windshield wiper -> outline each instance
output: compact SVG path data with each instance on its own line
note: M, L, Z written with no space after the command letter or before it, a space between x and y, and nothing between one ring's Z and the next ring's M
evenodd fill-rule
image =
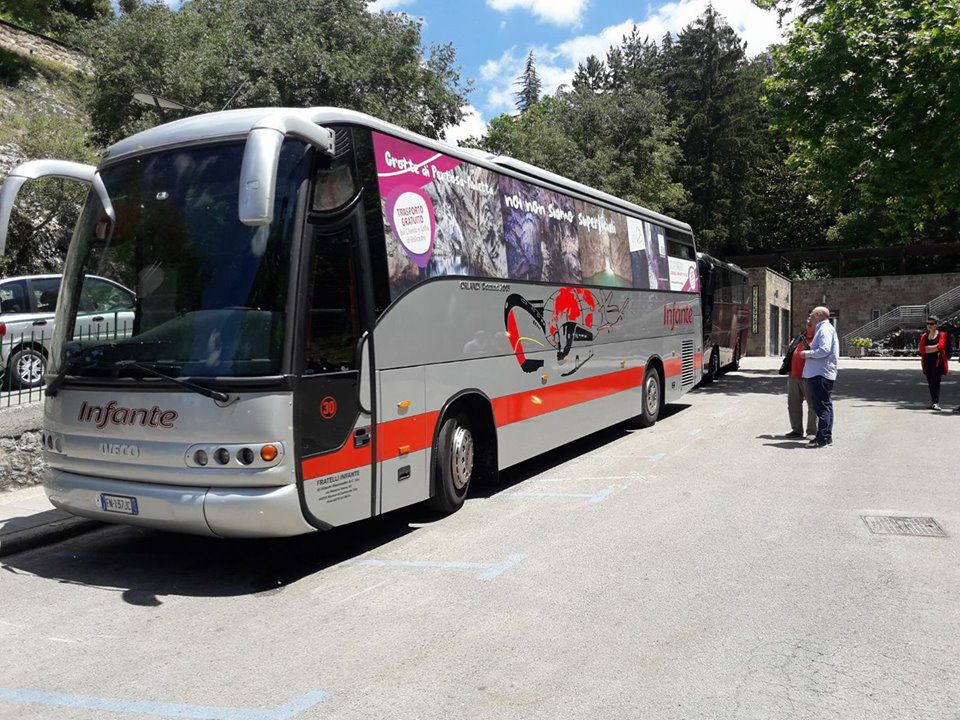
M99 362L103 350L116 347L116 342L103 343L85 348L78 349L74 357L64 363L63 367L54 379L45 387L45 396L50 397L56 396L59 388L62 384L68 373L78 368L84 360L88 360L87 366L90 367ZM98 354L95 358L93 357L96 352Z
M142 364L132 360L121 360L113 363L113 367L118 368L131 368L136 369L153 376L165 379L218 402L225 403L230 400L230 396L226 393L201 386L183 379L168 375L148 365Z

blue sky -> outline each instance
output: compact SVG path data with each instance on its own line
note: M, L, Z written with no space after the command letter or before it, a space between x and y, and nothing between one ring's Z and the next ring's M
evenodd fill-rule
M485 121L498 114L513 111L513 83L522 69L527 53L534 49L545 91L550 92L569 81L578 63L592 53L601 56L637 23L643 34L660 39L668 30L675 34L701 14L709 0L655 0L651 2L628 2L624 0L374 0L369 9L404 12L423 20L425 42L453 42L465 77L475 80L464 123L448 134L449 141L482 133ZM758 9L748 0L713 0L713 5L748 42L748 54L756 54L781 37L774 14Z

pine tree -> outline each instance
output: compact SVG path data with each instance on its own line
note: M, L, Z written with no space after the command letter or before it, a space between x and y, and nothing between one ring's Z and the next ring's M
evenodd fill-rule
M746 59L744 42L711 5L695 22L682 31L676 41L665 49L664 83L671 120L682 122L681 145L684 157L678 178L690 194L690 204L679 213L692 225L706 246L720 252L734 252L744 247L749 226L748 210L753 154L756 150L760 86Z
M539 101L542 85L537 72L534 52L532 49L527 56L524 70L515 83L519 90L515 93L516 101L516 107L521 114L526 112Z
M579 64L572 81L573 89L580 90L586 89L598 93L606 89L608 85L608 73L604 62L594 55L590 55L585 62Z

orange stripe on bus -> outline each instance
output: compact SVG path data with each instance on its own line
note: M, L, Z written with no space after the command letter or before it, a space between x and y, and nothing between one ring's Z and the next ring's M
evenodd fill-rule
M500 427L641 386L645 370L643 366L567 382L493 399L492 403L496 427ZM431 447L434 428L440 412L433 411L381 423L377 429L378 460L382 462L410 452L417 452ZM302 467L304 481L368 465L371 461L370 447L354 448L351 440L340 450L303 460ZM664 371L667 378L682 373L682 359L664 360Z
M309 480L350 470L370 464L372 455L370 446L359 448L354 447L352 431L345 445L338 450L303 460L302 465L303 480Z
M432 445L433 430L440 412L434 411L397 419L383 423L378 426L378 433L377 442L379 461L385 461L406 454L423 450Z
M495 424L499 427L603 397L639 386L643 379L643 367L638 367L560 384L497 398L492 401Z

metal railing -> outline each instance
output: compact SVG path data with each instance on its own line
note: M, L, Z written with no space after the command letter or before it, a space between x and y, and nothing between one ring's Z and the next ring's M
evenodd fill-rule
M0 374L0 409L41 401L43 397L43 374L50 345L51 335L49 331L39 330L15 334L5 334L0 337L0 360L2 367ZM28 378L28 382L22 382L20 378Z
M52 329L38 328L28 332L12 333L5 331L0 337L0 411L7 408L43 401L44 395L45 372L52 343ZM100 322L84 328L74 334L74 340L85 342L107 342L128 337L131 333L132 325L125 320L120 320L119 313L106 313L97 317Z
M936 315L944 321L960 312L960 285L935 298L925 305L901 305L841 337L841 349L844 354L848 351L850 341L854 338L862 337L877 341L899 330L922 328L928 315Z

